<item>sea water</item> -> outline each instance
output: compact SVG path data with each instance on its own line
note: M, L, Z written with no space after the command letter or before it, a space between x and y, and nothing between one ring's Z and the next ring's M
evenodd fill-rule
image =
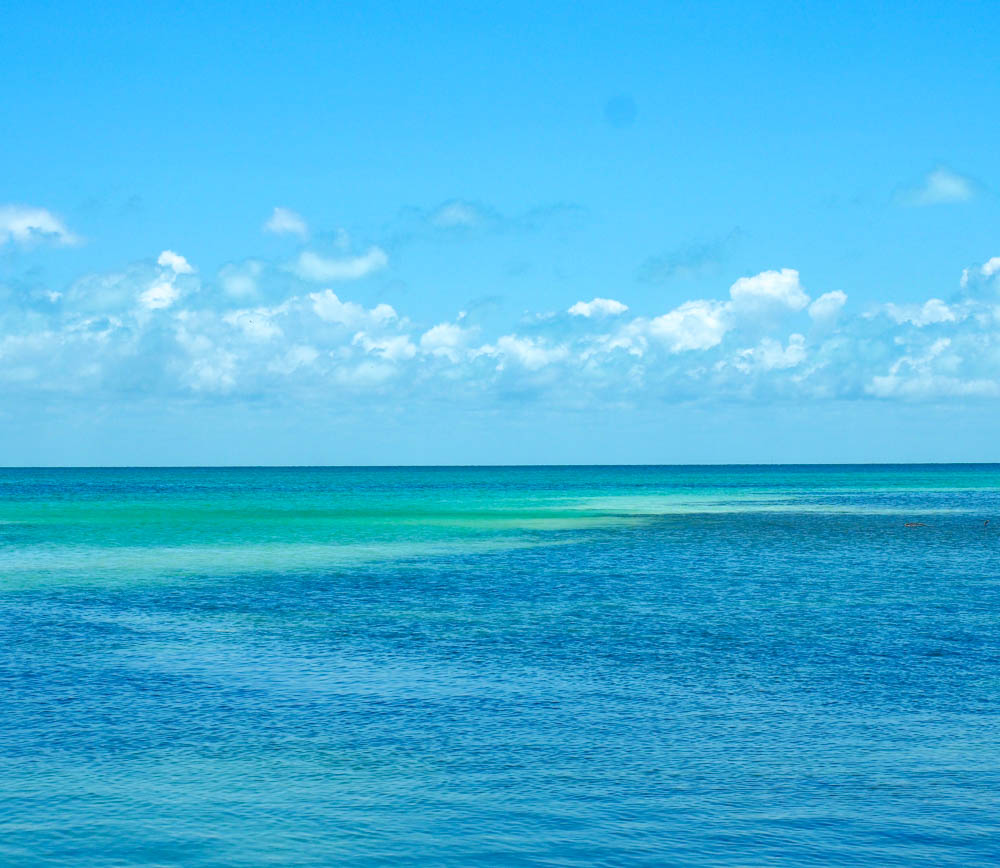
M0 469L0 864L7 866L524 865L996 865L1000 858L1000 466L458 468Z

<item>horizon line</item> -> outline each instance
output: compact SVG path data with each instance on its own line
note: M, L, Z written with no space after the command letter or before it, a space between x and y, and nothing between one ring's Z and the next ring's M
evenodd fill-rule
M537 469L662 468L717 468L726 467L741 468L846 467L938 467L953 466L986 467L1000 466L1000 461L898 461L832 462L702 462L680 463L582 463L468 464L179 464L157 465L136 464L108 465L68 465L50 464L28 465L0 465L0 471L15 470L247 470L251 469L272 470L378 470L405 469Z

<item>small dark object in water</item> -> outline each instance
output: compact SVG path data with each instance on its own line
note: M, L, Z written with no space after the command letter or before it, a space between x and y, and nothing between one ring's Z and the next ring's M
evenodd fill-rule
M988 525L990 522L990 520L985 520L983 524L984 527Z
M917 522L907 522L903 525L910 528L914 527L925 527L926 525L925 523Z

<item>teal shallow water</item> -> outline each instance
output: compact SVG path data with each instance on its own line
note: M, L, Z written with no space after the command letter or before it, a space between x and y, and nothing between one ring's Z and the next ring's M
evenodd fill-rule
M760 864L991 865L1000 861L1000 758L997 701L1000 696L1000 466L842 467L0 470L0 863L7 865L756 865Z

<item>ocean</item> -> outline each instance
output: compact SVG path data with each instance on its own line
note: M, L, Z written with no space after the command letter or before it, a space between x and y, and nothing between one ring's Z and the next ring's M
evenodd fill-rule
M0 864L7 866L320 866L331 865L553 866L1000 865L1000 465L903 466L99 469L0 469Z

